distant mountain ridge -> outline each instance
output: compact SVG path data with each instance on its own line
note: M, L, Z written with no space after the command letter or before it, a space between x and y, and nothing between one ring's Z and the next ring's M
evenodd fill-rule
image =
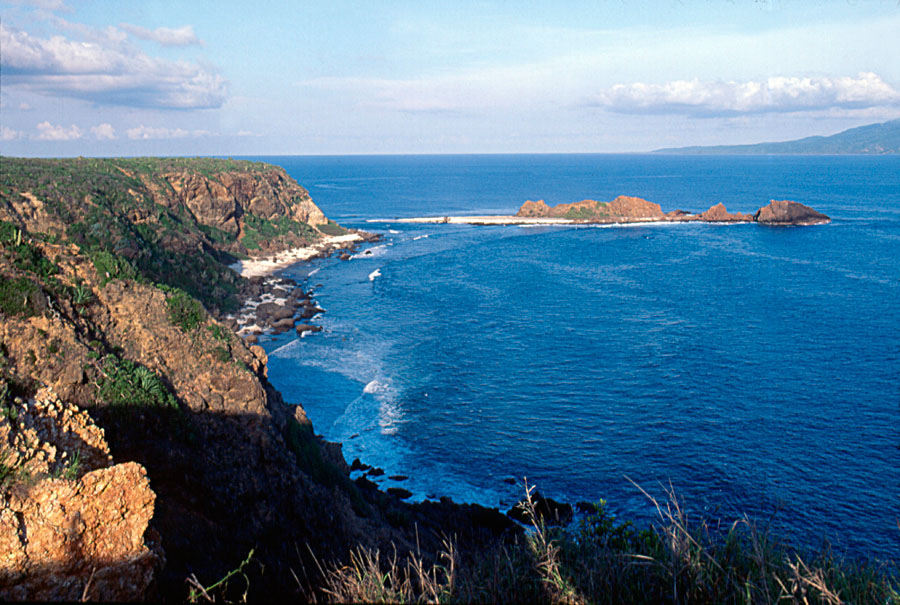
M879 155L900 153L900 118L886 122L867 125L846 130L830 136L813 136L785 142L768 142L744 145L697 146L658 149L653 153L708 154L862 154Z

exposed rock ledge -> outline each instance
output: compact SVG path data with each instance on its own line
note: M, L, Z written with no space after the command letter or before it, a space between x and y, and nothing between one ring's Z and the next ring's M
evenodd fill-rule
M0 491L0 600L74 601L83 600L118 601L142 599L165 562L157 535L147 528L153 515L156 496L150 488L145 467L135 462L113 465L102 430L79 407L59 400L49 389L42 389L33 400L13 402L0 417L0 445L7 468L18 468L27 475L16 485Z

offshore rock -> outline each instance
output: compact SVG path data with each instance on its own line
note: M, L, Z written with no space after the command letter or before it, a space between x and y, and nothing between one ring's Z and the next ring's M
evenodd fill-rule
M727 209L722 203L718 203L699 215L699 220L706 222L751 222L755 219L753 215L740 213L728 213Z
M831 218L809 207L797 202L785 200L779 201L772 200L768 205L759 209L755 215L757 223L776 226L785 225L813 225L830 223Z

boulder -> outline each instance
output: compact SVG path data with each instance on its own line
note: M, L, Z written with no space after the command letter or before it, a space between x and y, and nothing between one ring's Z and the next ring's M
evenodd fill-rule
M296 325L296 331L299 336L305 332L320 332L323 330L322 326L313 325L305 323L301 323Z
M407 499L412 496L412 492L403 488L395 487L388 487L386 491L390 494L400 499Z

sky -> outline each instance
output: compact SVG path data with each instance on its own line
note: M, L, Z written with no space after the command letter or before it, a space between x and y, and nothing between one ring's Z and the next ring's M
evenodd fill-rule
M156 0L0 0L0 154L20 156L228 155L320 155L347 154L645 152L662 147L763 142L832 134L851 127L900 118L900 0L569 0L565 2L493 1L304 1Z

